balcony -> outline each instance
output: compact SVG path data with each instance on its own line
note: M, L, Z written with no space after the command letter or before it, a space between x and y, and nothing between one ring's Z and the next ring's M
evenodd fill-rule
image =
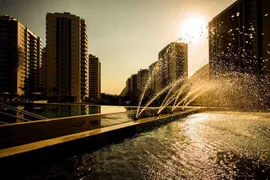
M25 72L22 72L20 75L21 78L25 78L26 77Z
M81 57L82 56L87 58L88 54L87 56L87 52L82 51L81 53Z
M87 70L81 70L81 77L83 78L87 77Z
M87 72L88 68L88 66L86 65L81 65L81 71Z
M88 65L87 61L86 60L82 60L81 63L81 65Z
M87 28L87 26L85 25L81 25L81 29L84 30L88 29Z
M85 80L84 81L88 78L85 76L81 76L81 80Z
M81 87L81 91L87 92L88 90L89 89L85 87Z
M87 86L88 82L86 81L81 81L81 87L89 87Z

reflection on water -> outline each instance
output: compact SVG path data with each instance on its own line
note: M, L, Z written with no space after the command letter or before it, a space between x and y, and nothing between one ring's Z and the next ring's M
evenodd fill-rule
M82 105L84 106L78 105L58 105L52 104L54 105L48 104L50 105L44 105L38 106L41 108L37 110L36 111L33 107L29 107L25 106L25 110L31 111L31 112L39 114L48 118L56 118L63 117L74 116L90 114L100 113L100 107L98 106L88 106Z
M24 119L25 118L23 113L20 112L16 112L16 117L18 117L16 120L17 123L22 122L24 122L23 118ZM20 111L24 109L24 107L22 106L17 106L17 109Z
M111 113L122 112L126 112L126 108L122 106L101 106L101 113L104 114Z
M169 124L151 132L148 132L131 139L127 139L122 143L111 145L97 151L70 158L63 162L52 165L39 172L35 172L35 177L61 178L82 179L179 179L183 178L188 179L233 179L238 178L253 179L251 178L263 179L270 178L270 114L266 113L239 113L231 112L221 113L214 112L210 113L199 113ZM32 175L25 179L32 179Z
M121 112L126 112L126 108L118 106L102 106L80 105L70 105L48 104L25 104L21 105L15 104L9 104L17 108L17 110L25 110L47 118L56 118L72 116L76 116L101 113L103 114ZM0 109L0 110L4 112L12 115L18 117L16 118L3 115L0 114L0 121L7 122L7 123L22 122L25 120L23 119L30 120L37 120L37 118L34 118L30 116L28 116L20 112L17 112L3 108Z

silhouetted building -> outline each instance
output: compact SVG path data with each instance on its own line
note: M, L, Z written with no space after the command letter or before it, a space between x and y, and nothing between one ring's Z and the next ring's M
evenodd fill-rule
M149 74L151 77L150 84L150 88L153 93L156 93L160 91L161 90L161 86L159 85L161 85L160 80L161 82L160 73L161 75L160 70L160 63L157 61L153 63L149 66Z
M90 54L89 57L89 97L91 101L96 101L100 99L101 89L101 63L99 62L99 58L95 56Z
M39 46L39 48L37 48L37 56L38 54L37 61L37 68L36 70L34 65L33 69L34 73L37 69L37 86L36 91L39 92L43 91L43 89L44 89L42 85L43 85L43 78L44 78L42 74L42 64L43 66L42 52L43 48L42 47L42 42L40 38L38 38L37 41L37 46Z
M137 80L137 74L133 74L130 78L130 98L132 101L136 101L138 98L137 99L138 95Z
M137 89L137 74L133 74L130 78L130 90L132 91L136 91Z
M46 80L47 82L46 75L46 68L47 56L47 52L46 48L43 48L42 51L42 63L40 65L40 86L43 91L44 92L46 88Z
M211 76L213 76L229 72L243 72L256 75L258 77L269 77L270 67L270 0L238 0L214 18L209 24L209 47L210 69Z
M27 84L26 94L29 96L38 91L39 91L40 87L39 80L40 82L40 75L39 77L40 69L40 65L42 62L42 51L41 53L42 46L40 38L36 36L31 32L28 31L28 38L29 38L28 42L29 50L27 56L29 57L27 57L29 61L29 77L26 82Z
M73 15L69 13L48 13L46 17L47 60L46 67L46 77L48 80L46 84L46 88L47 96L57 96L61 99L66 98L72 99L74 101L79 102L87 97L88 97L88 43L86 29L86 25L85 20L77 16Z
M149 71L148 69L140 69L142 70L138 71L137 76L137 86L138 92L140 95L141 91L142 93L143 91L148 79Z
M129 98L131 95L131 80L129 77L126 81L126 94Z
M17 20L9 16L0 16L0 92L4 92L12 94L16 94L20 95L24 94L29 96L34 92L38 90L39 84L39 67L42 62L41 57L41 39L31 32L27 27Z
M160 69L160 84L162 88L166 87L169 84L180 78L187 78L188 76L188 45L184 43L182 43L172 42L160 51L158 57L159 57Z
M86 29L87 27L86 23L84 19L81 19L81 99L84 100L84 99L89 97L89 72L88 67L89 69L88 49L88 37Z

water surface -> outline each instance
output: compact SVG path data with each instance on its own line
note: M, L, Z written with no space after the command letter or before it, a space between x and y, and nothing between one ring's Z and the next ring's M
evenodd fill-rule
M126 108L122 106L107 106L89 105L85 105L63 104L31 104L33 103L25 104L15 104L9 103L8 105L15 107L17 110L17 112L6 108L0 107L0 111L10 114L19 118L16 118L0 114L0 121L2 122L9 123L13 123L26 121L39 120L38 118L21 113L20 111L23 110L39 115L43 117L51 119L52 118L57 118L75 116L87 115L92 114L101 114L118 113L125 112L131 110L136 110L134 109Z
M47 177L49 179L59 178L82 179L169 179L178 179L182 178L189 179L253 179L251 178L263 179L270 178L270 113L249 113L227 112L209 112L192 115L169 124L153 131L141 134L136 137L124 140L123 142L105 147L97 151L83 154L67 159L65 161L48 166L42 167L42 171L34 173L25 177L25 179L35 179Z

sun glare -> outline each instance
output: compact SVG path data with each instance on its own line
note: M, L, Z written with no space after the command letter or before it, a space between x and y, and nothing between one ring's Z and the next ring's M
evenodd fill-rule
M181 25L181 28L180 33L181 31L180 40L189 43L197 42L205 38L207 33L207 24L206 20L203 16L195 15L193 16L191 16L185 19Z

